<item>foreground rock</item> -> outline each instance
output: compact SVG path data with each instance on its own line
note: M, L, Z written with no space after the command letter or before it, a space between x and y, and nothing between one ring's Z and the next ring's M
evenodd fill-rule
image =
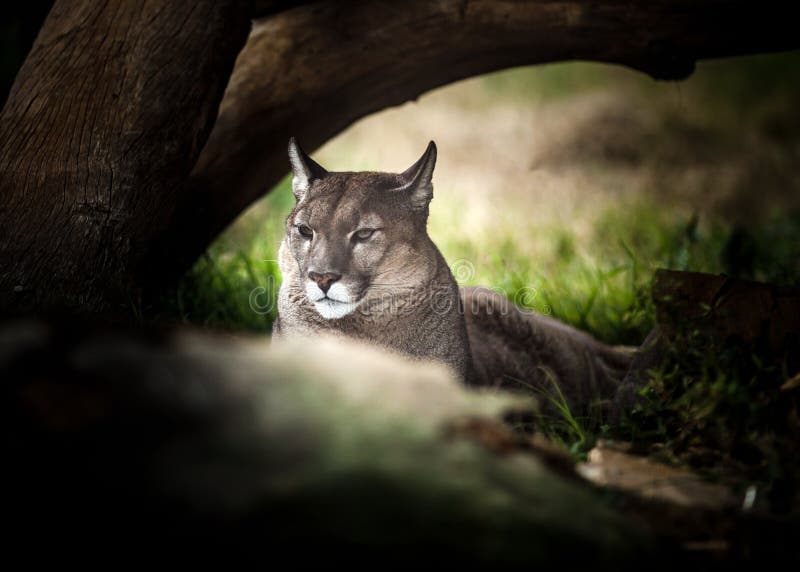
M423 550L427 562L525 564L547 561L625 563L649 550L649 540L587 487L557 475L530 453L498 452L459 428L492 421L520 401L464 390L442 368L410 362L360 346L335 344L327 340L269 347L266 342L183 334L144 337L139 334L81 330L24 322L0 327L0 375L2 379L2 450L6 485L2 490L5 521L13 525L10 546L65 544L78 553L102 547L191 549L193 556L213 547L260 554L272 561L285 556L297 563L346 557L375 563L378 556L397 562L417 563Z

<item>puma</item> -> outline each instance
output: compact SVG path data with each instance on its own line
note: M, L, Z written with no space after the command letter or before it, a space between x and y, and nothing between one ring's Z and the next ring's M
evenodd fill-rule
M572 405L585 405L590 399L611 397L630 360L629 356L547 316L520 310L505 297L484 288L459 288L443 256L428 235L426 227L433 191L432 178L438 150L432 141L420 159L403 173L367 172L329 172L312 160L292 138L289 143L289 157L293 173L292 187L296 203L286 220L285 235L279 250L279 264L283 277L274 332L276 339L325 333L359 339L414 358L443 362L468 384L520 389L552 389L553 382Z

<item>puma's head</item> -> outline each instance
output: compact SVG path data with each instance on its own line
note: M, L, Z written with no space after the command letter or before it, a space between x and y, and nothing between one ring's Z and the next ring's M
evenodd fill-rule
M297 202L287 219L285 243L297 262L300 280L307 296L324 319L339 319L351 313L367 298L391 295L401 289L416 286L427 274L431 263L422 255L427 239L426 227L429 203L432 197L432 176L436 158L436 146L432 141L420 159L406 171L399 174L377 172L329 172L307 156L292 137L289 143L289 156L293 172L292 188Z

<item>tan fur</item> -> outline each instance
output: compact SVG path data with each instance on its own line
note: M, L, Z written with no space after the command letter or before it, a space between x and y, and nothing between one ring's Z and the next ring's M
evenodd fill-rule
M460 290L443 257L427 234L428 203L432 197L431 178L437 152L432 143L419 162L402 174L378 173L329 173L312 161L292 140L290 146L297 203L286 220L286 235L280 249L279 262L283 275L275 333L278 338L324 334L364 340L410 357L441 361L465 382L476 385L553 392L555 382L571 405L583 405L596 398L610 398L629 361L627 355L549 317L521 311L502 296L485 289L468 288ZM314 286L314 273L339 277L327 295L355 301L356 309L338 318L325 317L317 303L308 296L326 296ZM357 239L359 229L370 237L363 241ZM335 300L329 303L341 308Z

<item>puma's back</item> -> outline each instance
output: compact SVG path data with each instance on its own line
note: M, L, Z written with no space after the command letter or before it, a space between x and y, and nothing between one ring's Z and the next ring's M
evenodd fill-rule
M601 400L606 400L615 394L618 384L630 365L631 354L601 343L587 334L542 314L519 309L507 298L487 288L469 287L462 289L464 312L474 363L473 382L479 385L531 392L559 402L562 396L570 406L583 406Z

